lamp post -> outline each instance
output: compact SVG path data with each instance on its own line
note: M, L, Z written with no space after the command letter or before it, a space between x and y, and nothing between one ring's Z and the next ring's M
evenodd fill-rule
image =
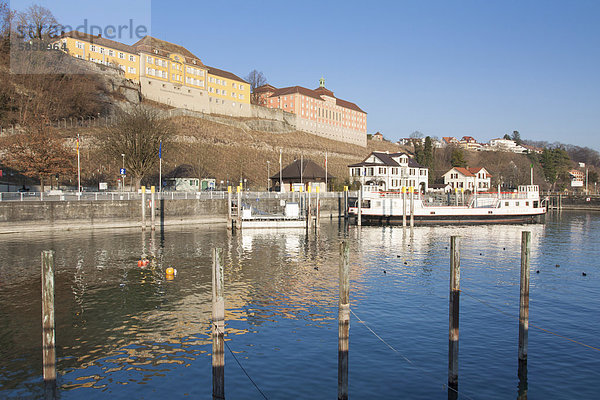
M269 191L270 187L270 161L267 160L267 192Z

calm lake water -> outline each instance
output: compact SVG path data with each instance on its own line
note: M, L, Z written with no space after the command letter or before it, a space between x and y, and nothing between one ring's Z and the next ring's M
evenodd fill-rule
M449 235L461 236L461 278L459 383L460 399L512 399L518 396L517 360L520 250L521 231L532 231L530 325L528 376L528 399L597 399L600 369L600 214L562 212L547 215L546 224L461 227L415 227L414 232L397 227L350 227L347 233L336 221L325 223L318 237L298 231L248 231L230 237L222 227L195 227L169 228L162 234L129 230L70 232L0 236L0 398L39 398L42 394L40 252L46 249L56 250L56 333L60 398L211 398L211 248L225 248L226 341L228 346L268 399L337 399L337 320L339 240L348 238L351 248L351 308L349 366L349 394L352 399L446 399L448 335ZM225 392L228 399L262 399L226 347ZM154 260L147 269L137 268L137 260L145 253ZM163 271L171 265L179 271L174 281L166 280ZM367 329L366 324L397 351L391 349ZM587 347L564 338L572 339L596 348Z

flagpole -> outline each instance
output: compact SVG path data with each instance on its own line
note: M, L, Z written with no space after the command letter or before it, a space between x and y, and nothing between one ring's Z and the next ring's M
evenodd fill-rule
M78 195L82 194L81 193L81 176L80 161L79 142L79 133L77 136L77 156L78 176Z
M280 149L279 165L280 167L280 192L283 192L282 177L282 149Z

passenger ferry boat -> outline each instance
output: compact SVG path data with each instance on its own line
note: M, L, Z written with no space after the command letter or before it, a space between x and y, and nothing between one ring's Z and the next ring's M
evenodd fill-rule
M427 196L417 193L369 191L367 186L363 192L362 205L360 209L362 224L410 224L411 214L415 224L466 224L489 223L532 223L541 221L546 212L545 202L540 198L539 187L535 185L519 186L516 192L490 192L467 195L463 193L445 194L443 198ZM358 216L358 202L355 198L348 210L350 215Z

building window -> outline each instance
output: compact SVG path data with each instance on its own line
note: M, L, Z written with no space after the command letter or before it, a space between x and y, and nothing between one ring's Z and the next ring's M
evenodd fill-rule
M112 50L108 50L108 55L112 57L114 56L114 51Z
M136 73L136 68L130 67L129 66L128 71L129 73L134 74Z
M91 45L90 47L90 51L94 52L98 51L97 50L95 45Z
M216 94L220 94L220 90L218 87L216 90Z
M79 49L85 49L85 44L80 42L76 42L76 47Z
M239 99L244 99L244 94L239 94Z
M134 62L135 62L135 56L131 55L129 57L129 61Z
M119 58L121 59L125 59L124 53L120 52L119 54Z

